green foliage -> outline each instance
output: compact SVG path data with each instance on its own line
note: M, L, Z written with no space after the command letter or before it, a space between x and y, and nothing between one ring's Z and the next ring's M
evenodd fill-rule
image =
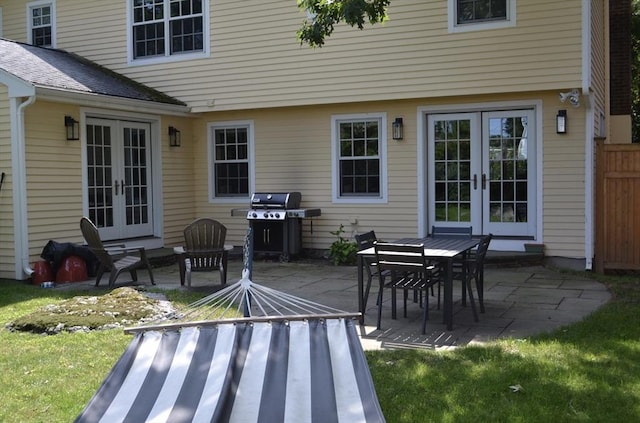
M348 265L355 264L357 249L358 251L357 245L354 241L350 241L342 235L345 233L344 226L341 224L338 230L331 232L331 234L336 236L337 240L332 243L329 250L329 260L335 265Z
M353 27L357 27L362 30L367 19L370 24L383 23L387 18L386 10L391 0L298 0L298 7L308 13L312 18L307 19L297 33L301 44L306 43L312 47L322 47L325 42L325 38L331 35L336 24L343 22Z

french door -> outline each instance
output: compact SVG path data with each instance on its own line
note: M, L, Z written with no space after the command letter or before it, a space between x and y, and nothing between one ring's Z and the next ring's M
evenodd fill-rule
M88 118L86 128L87 188L88 216L96 224L103 240L118 239L147 236L153 234L152 209L150 124L144 123L105 119Z
M428 115L428 181L429 225L442 226L472 226L475 235L491 233L498 236L530 238L536 235L536 194L534 114L533 110L513 110L506 111Z

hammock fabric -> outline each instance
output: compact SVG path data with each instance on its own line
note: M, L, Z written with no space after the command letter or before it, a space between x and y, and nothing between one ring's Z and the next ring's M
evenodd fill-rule
M81 423L94 422L145 422L296 423L385 422L377 398L365 356L358 338L353 318L318 318L296 321L214 323L210 326L196 326L173 330L139 332L75 422Z

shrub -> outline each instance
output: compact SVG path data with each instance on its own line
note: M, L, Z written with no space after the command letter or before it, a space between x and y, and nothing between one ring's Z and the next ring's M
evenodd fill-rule
M345 233L344 226L341 224L338 230L329 233L336 236L337 240L332 243L329 250L329 260L335 265L351 265L356 263L357 244L353 241L350 241L342 235Z

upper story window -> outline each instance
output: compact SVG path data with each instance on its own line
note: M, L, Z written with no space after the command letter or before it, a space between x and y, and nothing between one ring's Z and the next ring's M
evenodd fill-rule
M191 58L193 54L199 55L206 54L208 50L208 2L201 0L131 0L130 21L130 57L132 61L155 59L163 60L167 58Z
M516 0L448 0L449 4L449 32L460 32L485 29L492 29L515 26L516 14Z
M227 123L217 123L210 126L210 138L209 142L210 148L210 197L215 199L228 198L236 200L240 198L248 198L253 184L253 140L253 124L249 122L231 122Z
M34 45L44 47L55 47L55 4L50 1L36 1L27 4L28 30L28 42Z
M337 116L332 119L333 123L334 201L341 202L357 202L386 201L386 184L384 160L386 148L386 130L385 117L381 115L344 116Z

